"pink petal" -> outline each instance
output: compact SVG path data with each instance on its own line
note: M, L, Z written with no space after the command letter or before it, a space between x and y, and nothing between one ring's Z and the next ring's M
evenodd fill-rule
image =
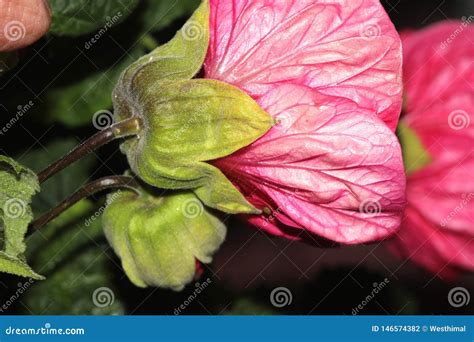
M369 111L349 99L318 93L308 87L300 86L282 85L270 91L259 99L259 104L281 123L273 127L267 134L251 145L215 163L241 190L248 199L257 205L264 201L272 208L276 220L291 228L289 234L281 231L280 235L292 235L305 229L327 239L349 244L366 242L385 238L398 229L404 204L404 190L405 183L400 148L396 137L386 125ZM252 221L273 233L279 229L262 217ZM374 209L375 213L364 211Z
M407 113L403 117L403 122L416 132L418 136L429 153L433 156L437 163L454 162L464 159L467 155L471 154L471 149L467 147L474 143L474 90L469 92L459 92L441 101L437 98L433 98L434 103L424 108L417 108Z
M404 117L405 123L413 129L433 159L429 165L411 175L408 179L408 197L410 204L426 217L434 226L438 226L449 218L449 222L444 222L449 229L474 236L473 221L474 223L474 206L471 198L466 205L462 205L462 210L456 210L467 197L474 196L474 182L468 181L474 173L474 156L472 148L474 144L474 125L470 123L474 120L474 95L458 94L442 102L437 102L424 110L420 109L409 113ZM454 126L455 122L454 116L459 116L459 127ZM456 215L449 217L455 209Z
M450 168L438 169L436 173L431 174L423 173L427 175L426 179L421 180L422 175L417 179L409 179L408 184L408 198L411 206L423 214L427 220L431 222L434 227L441 226L454 232L469 234L474 240L474 234L472 226L474 219L474 186L465 180L472 178L474 168L474 159L470 158L469 163L458 168Z
M437 101L444 102L461 93L473 94L472 87L474 83L474 45L471 40L474 35L474 26L465 22L455 21L444 21L420 31L403 34L404 72L404 79L408 108L408 112L418 109L424 109Z
M459 276L463 270L470 270L474 269L474 240L472 236L454 232L447 230L442 227L434 225L430 220L425 218L423 213L408 205L405 214L406 216L403 223L403 227L397 234L395 239L390 243L389 248L399 256L408 258L444 279L452 279Z
M390 128L395 129L401 108L401 42L392 24L378 0L268 0L264 1L246 0L211 0L211 43L205 63L206 77L217 79L236 85L257 99L275 86L282 84L296 84L308 86L324 94L351 99L360 107L377 114Z
M452 278L461 274L462 270L474 270L474 184L471 179L474 172L474 156L472 148L474 144L474 63L472 58L474 54L474 46L471 38L474 32L473 26L458 22L446 21L417 32L411 32L402 35L405 56L404 75L408 107L403 120L417 135L433 159L429 165L409 176L407 184L407 206L406 215L401 228L390 246L396 253L409 258L430 271L444 278Z

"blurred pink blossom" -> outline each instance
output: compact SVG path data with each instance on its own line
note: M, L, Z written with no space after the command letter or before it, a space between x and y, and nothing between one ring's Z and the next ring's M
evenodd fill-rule
M443 278L451 278L459 274L463 270L474 270L474 182L472 177L474 173L474 127L472 123L474 110L474 27L464 22L446 21L419 31L402 34L404 53L404 73L406 100L406 112L402 121L417 134L432 159L430 164L408 176L407 185L407 197L408 203L402 227L390 247L399 255L410 258L415 262Z
M317 236L341 243L350 244L368 242L385 238L398 230L405 201L405 180L400 148L394 133L401 107L401 43L397 33L378 0L305 0L301 1L265 0L211 0L211 38L209 51L205 63L206 78L218 79L237 86L252 96L278 123L264 136L249 146L227 157L214 162L256 207L267 208L265 215L248 217L248 221L271 233L293 239L300 239Z

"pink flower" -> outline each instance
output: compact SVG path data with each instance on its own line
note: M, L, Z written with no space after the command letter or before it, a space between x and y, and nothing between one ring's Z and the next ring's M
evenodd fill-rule
M399 144L393 132L398 120L401 104L401 45L398 35L378 0L307 0L303 1L263 0L211 0L211 36L210 47L205 63L206 78L218 79L235 85L248 93L271 115L279 122L264 136L249 146L227 157L214 162L256 207L271 209L271 215L249 216L248 221L271 233L294 239L303 239L305 231L341 243L359 243L383 239L398 229L405 201L404 194L405 181Z
M474 109L474 45L472 41L474 27L462 22L447 21L417 32L402 35L405 58L404 76L406 85L407 112L403 120L418 136L433 160L429 165L409 175L407 183L407 197L408 203L403 224L391 247L397 254L410 258L415 262L441 277L450 278L459 274L461 270L474 270L474 184L472 177L474 170L474 128L472 124Z

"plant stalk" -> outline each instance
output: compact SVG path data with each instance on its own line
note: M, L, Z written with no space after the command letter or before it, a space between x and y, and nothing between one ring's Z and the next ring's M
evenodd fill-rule
M110 142L115 139L137 134L140 129L140 119L137 117L132 117L112 125L109 127L95 134L77 146L67 154L50 165L38 174L38 179L40 183L42 183L58 172L80 159L89 153Z
M30 227L32 231L41 228L80 200L99 192L107 189L118 188L124 188L136 191L138 191L139 186L137 182L133 177L125 176L111 176L107 177L104 177L89 183L67 198L55 207L51 209L40 217L31 223Z

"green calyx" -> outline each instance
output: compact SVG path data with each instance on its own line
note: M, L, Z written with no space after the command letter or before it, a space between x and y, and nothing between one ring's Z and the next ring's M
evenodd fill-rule
M103 216L103 226L107 239L121 260L124 270L131 281L138 287L155 286L172 289L178 291L194 279L196 268L196 260L206 263L211 262L213 253L217 250L224 240L226 233L226 227L219 219L206 210L200 200L191 192L174 192L169 194L157 196L140 188L139 194L129 191L121 191L113 193L108 196L108 205Z
M127 157L132 170L148 184L164 189L192 189L195 193L207 206L229 213L259 213L260 211L251 205L220 170L211 165L210 161L227 156L253 142L266 133L272 126L273 120L252 98L234 86L216 80L204 79L192 79L200 70L207 52L209 41L209 2L205 0L189 20L171 41L141 58L124 71L114 91L114 109L117 122L135 116L140 117L141 129L137 136L124 142L121 147Z
M432 158L428 151L426 150L416 132L404 123L400 123L397 128L397 135L400 141L402 149L403 159L405 167L406 174L409 175L423 168L431 163Z

